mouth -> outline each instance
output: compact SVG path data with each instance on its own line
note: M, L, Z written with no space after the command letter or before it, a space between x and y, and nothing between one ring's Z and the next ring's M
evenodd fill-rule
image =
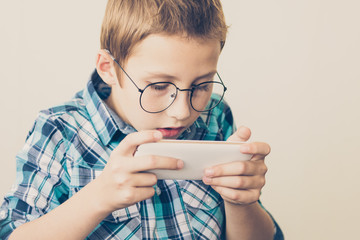
M164 138L174 138L180 135L181 133L185 128L183 127L179 127L175 128L157 128L157 130L161 132Z

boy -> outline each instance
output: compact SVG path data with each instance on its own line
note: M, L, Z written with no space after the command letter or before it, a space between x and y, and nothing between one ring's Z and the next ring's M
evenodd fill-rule
M149 142L156 142L163 138L184 139L247 141L251 135L249 129L242 127L235 132L230 108L221 100L226 89L216 70L218 59L225 42L226 27L220 2L215 0L109 0L102 28L101 47L97 57L96 68L85 90L79 92L71 102L41 112L27 138L24 149L17 155L17 182L12 192L7 195L0 211L0 239L206 239L282 239L281 230L259 203L260 192L265 183L266 167L263 160L271 149L266 143L248 143L241 148L241 152L253 154L252 160L214 166L205 170L202 181L168 180L158 180L155 175L145 171L153 169L170 169L175 171L182 168L184 164L181 160L162 156L133 157L138 145ZM220 95L212 95L213 88L218 88Z

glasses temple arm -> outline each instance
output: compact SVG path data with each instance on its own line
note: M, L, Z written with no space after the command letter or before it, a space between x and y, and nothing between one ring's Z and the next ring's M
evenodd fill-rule
M220 76L218 72L216 72L217 75L221 82L224 87L224 93L227 89L227 88L223 82L221 77Z
M141 94L143 91L143 89L140 89L137 85L128 74L122 67L119 63L111 53L108 49L104 49L109 55L114 62L118 65L123 72L135 86Z

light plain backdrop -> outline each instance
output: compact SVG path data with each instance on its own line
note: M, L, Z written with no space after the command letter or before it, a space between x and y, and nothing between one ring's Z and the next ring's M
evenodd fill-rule
M230 26L227 42L219 63L219 71L228 87L227 100L231 105L238 125L246 125L252 129L254 141L267 141L272 147L272 152L267 159L269 170L262 198L264 205L270 210L281 226L287 239L295 240L310 239L353 239L358 237L360 184L359 178L360 158L358 154L360 147L360 43L360 2L356 0L307 0L297 1L275 0L242 1L222 0L227 22ZM0 77L1 85L0 104L1 114L0 123L1 137L0 198L8 191L15 178L15 156L22 146L26 135L39 110L67 100L77 91L84 87L94 66L95 58L99 45L99 34L106 1L73 0L55 1L44 0L24 1L10 1L0 0Z

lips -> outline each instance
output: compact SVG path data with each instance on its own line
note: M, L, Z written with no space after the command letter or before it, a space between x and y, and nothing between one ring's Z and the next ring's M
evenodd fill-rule
M157 130L161 132L164 138L172 138L176 137L181 133L184 128L185 127L180 127L176 128L158 128Z

